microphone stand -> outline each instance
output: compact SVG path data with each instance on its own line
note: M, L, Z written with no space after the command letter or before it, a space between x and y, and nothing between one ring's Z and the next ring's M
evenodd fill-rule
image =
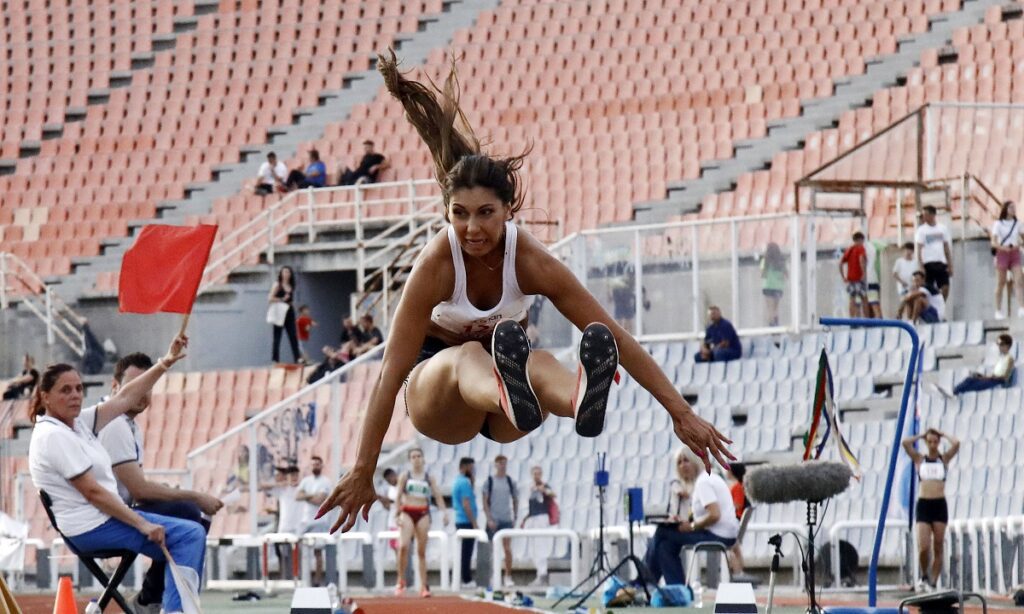
M768 599L766 609L766 614L772 614L773 610L774 592L775 588L776 576L780 568L780 560L783 556L781 549L781 544L782 538L780 534L775 534L769 538L769 545L774 546L774 553L772 559L770 568L769 589Z
M608 483L608 476L604 468L604 453L598 453L598 470L595 474L595 484L598 489L599 511L598 544L594 560L588 575L568 592L557 600L552 607L556 609L561 602L572 595L583 586L592 580L606 574L611 567L608 555L605 549L605 521L604 512L606 497L606 490ZM599 582L596 586L600 586Z
M818 506L820 502L816 502L808 501L806 516L808 528L808 548L807 557L804 563L804 569L807 581L807 590L809 594L809 605L807 610L807 614L823 614L823 611L817 602L815 587L815 576L816 572L814 559L815 555L815 548L814 539L815 533L814 528L818 521Z

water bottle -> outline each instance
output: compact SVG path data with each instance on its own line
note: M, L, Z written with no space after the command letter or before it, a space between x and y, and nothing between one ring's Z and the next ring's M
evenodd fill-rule
M85 614L101 614L102 612L98 603L97 599L92 599L87 605L85 609Z
M694 595L693 608L703 608L703 585L698 583L694 591Z

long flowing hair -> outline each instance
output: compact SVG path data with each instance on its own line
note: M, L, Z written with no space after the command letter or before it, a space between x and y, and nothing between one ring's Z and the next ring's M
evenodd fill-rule
M486 154L459 104L460 90L454 57L442 88L428 79L429 86L406 77L398 68L398 61L393 50L378 56L378 67L388 90L403 106L406 116L430 151L435 169L435 177L442 190L446 216L452 193L457 190L479 187L492 189L500 200L511 208L513 215L522 208L525 196L520 171L529 149L518 155L507 157L493 157Z

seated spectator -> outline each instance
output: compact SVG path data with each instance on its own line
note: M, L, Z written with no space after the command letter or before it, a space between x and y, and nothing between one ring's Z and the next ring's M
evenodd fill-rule
M1013 342L1012 336L1002 333L998 338L997 343L999 354L992 368L991 375L986 375L982 372L974 372L954 387L952 393L943 387L938 388L948 398L968 392L982 391L1002 386L1008 386L1012 380L1015 369L1014 359L1010 352Z
M292 170L289 174L285 183L285 187L289 190L309 188L318 188L326 186L326 166L320 159L319 153L315 148L308 151L309 162L304 171L297 169Z
M268 195L275 191L287 191L285 184L287 178L288 172L287 168L283 162L278 161L275 153L271 152L267 154L267 159L259 168L255 193L262 195Z
M708 324L705 335L705 339L699 354L695 358L696 362L730 361L740 358L742 354L742 346L738 336L731 322L723 318L718 306L710 306L708 312Z
M183 357L187 339L180 335L172 343L167 353L157 364L123 386L109 400L82 410L83 387L80 375L72 366L65 364L50 365L43 373L30 405L30 418L35 424L30 442L29 467L34 486L49 495L57 525L76 548L85 553L117 547L140 553L156 561L166 561L161 545L165 546L178 565L188 566L202 579L205 548L205 532L199 523L128 508L119 496L110 456L96 435L110 422L143 403L153 386L170 367ZM168 614L181 613L184 609L169 567L166 572L162 608Z
M920 321L926 323L936 323L942 321L944 316L945 302L943 295L934 285L926 285L925 280L925 273L921 271L915 271L912 275L912 283L911 288L901 301L897 316L898 320L906 317L915 322Z
M13 400L22 398L31 395L39 379L39 373L34 366L34 359L31 355L25 354L23 361L23 369L19 377L10 381L2 396L3 400Z
M370 314L364 314L360 319L359 333L361 341L356 345L352 351L352 356L357 357L366 353L378 345L382 344L384 340L383 334L379 328L374 325L373 318Z
M346 186L377 182L381 172L388 168L389 164L384 155L374 151L374 142L370 140L363 141L364 154L358 166L353 170L347 167L342 171L339 180L339 185Z
M348 363L354 356L354 351L363 341L361 332L350 317L345 317L342 323L343 327L340 335L338 347L325 346L321 349L326 359L307 377L307 383L314 383L332 371Z

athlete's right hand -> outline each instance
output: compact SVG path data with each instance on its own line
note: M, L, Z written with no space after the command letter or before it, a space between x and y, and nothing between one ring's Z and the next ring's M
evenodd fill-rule
M329 531L333 533L340 528L342 532L348 532L356 523L360 514L367 520L370 508L377 500L377 494L373 486L372 472L365 472L358 469L354 469L340 479L331 493L319 508L316 518L320 518L336 507L340 508L340 516Z

